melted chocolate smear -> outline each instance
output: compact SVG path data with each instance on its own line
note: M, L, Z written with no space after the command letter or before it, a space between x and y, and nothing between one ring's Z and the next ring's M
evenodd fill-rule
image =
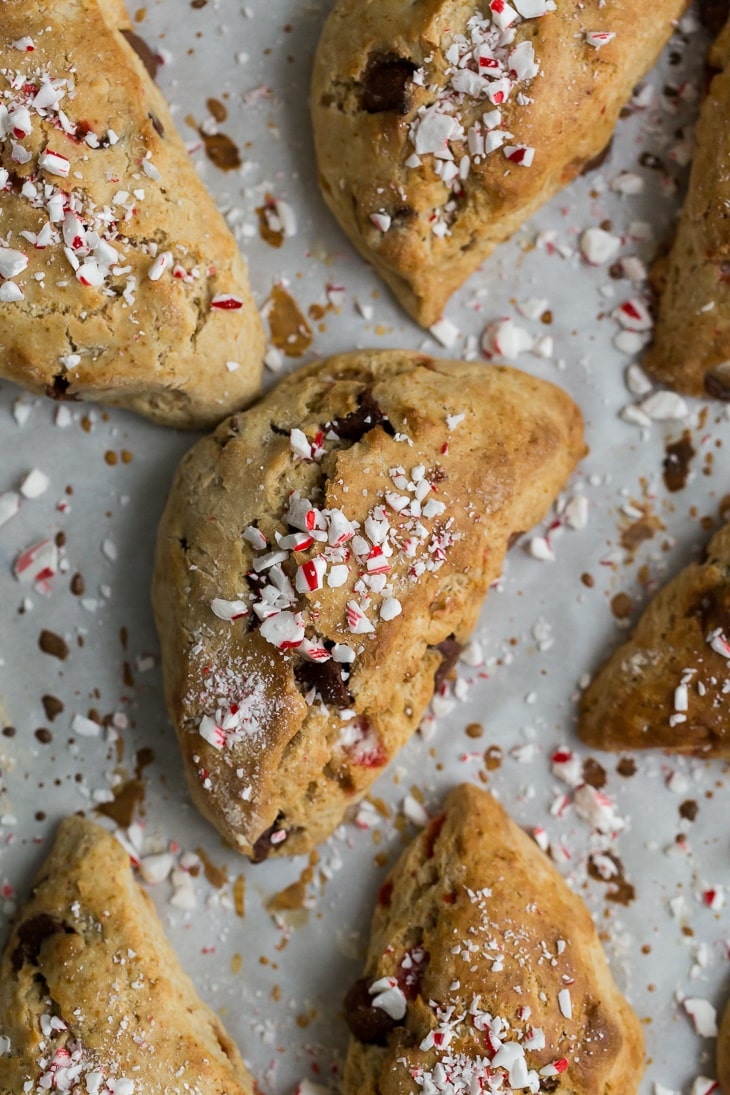
M369 979L361 978L355 982L345 996L344 1003L345 1019L353 1036L363 1044L386 1046L388 1034L398 1026L402 1024L403 1020L393 1020L383 1009L372 1007L372 998L369 992Z
M613 143L613 136L604 148L600 152L590 159L586 161L581 171L581 175L586 175L595 170L599 169L605 162L608 158L611 152Z
M730 16L730 3L726 0L700 0L699 9L700 19L704 26L708 28L713 35L717 35L720 31L727 20Z
M45 629L41 631L38 642L39 648L46 654L57 658L64 661L69 655L69 647L62 637L51 631Z
M156 77L159 65L159 60L145 40L134 32L130 30L120 30L122 35L141 61L153 81Z
M347 688L342 676L342 668L336 661L331 660L321 663L301 662L295 669L295 678L307 688L316 688L325 703L341 709L349 707L353 701L353 696Z
M77 934L74 928L63 922L45 913L36 916L22 923L18 929L18 943L12 955L12 964L14 972L18 972L24 964L29 963L37 966L39 953L45 940L55 934Z
M730 363L724 362L707 372L704 379L704 386L707 393L712 397L725 402L730 402Z
M438 691L457 662L463 649L463 645L456 640L452 635L432 648L438 650L441 654L442 660L434 676L434 685L435 691Z
M281 812L277 817L276 821L266 830L261 835L253 845L253 853L250 860L254 863L259 863L265 861L268 857L272 849L271 836L282 829L282 821L284 816Z
M409 108L409 97L407 90L410 79L418 67L414 62L392 54L371 59L364 74L361 102L362 109L371 114L392 111L405 115Z
M199 129L199 134L203 142L206 154L213 164L221 170L226 171L237 169L243 162L238 148L231 138L222 133L209 134Z
M153 127L160 137L165 137L165 130L163 125L159 118L152 112L150 111L148 115Z
M689 432L685 431L680 439L666 446L666 454L663 463L663 478L667 491L676 492L683 489L686 485L692 458L696 455L696 451L692 444Z
M371 389L364 389L358 396L358 406L356 410L345 416L334 420L329 424L341 439L357 442L366 434L380 425L389 436L394 436L395 432L389 420L374 398Z
M77 396L73 394L68 394L71 383L63 374L58 374L53 377L53 382L45 387L45 394L49 397L58 401L77 401Z

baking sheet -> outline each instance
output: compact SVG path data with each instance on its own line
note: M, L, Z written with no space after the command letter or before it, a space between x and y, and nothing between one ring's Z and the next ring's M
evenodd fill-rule
M252 866L228 849L189 804L172 731L163 710L157 643L148 602L155 528L175 465L193 440L117 411L70 404L63 412L4 383L0 389L0 492L14 490L32 468L47 474L50 486L0 529L0 936L48 848L57 820L69 812L110 807L143 854L170 850L177 872L150 888L174 944L205 999L220 1012L265 1095L288 1093L303 1076L336 1088L346 1041L341 996L359 971L375 893L422 811L434 813L444 792L458 780L481 781L503 800L520 824L544 829L561 870L591 906L619 983L645 1022L648 1063L642 1093L659 1081L672 1091L689 1092L697 1075L713 1076L714 1040L698 1036L679 1001L686 995L724 1003L730 980L730 925L723 887L730 886L727 765L654 755L635 756L635 775L620 774L617 757L582 748L573 731L578 684L617 640L659 583L700 553L730 491L724 462L730 423L725 407L692 401L636 412L645 397L627 388L628 355L614 344L622 328L611 313L625 300L642 296L644 286L587 264L579 253L582 230L602 225L621 238L620 254L649 262L672 221L684 179L706 38L691 15L647 87L639 91L604 164L560 195L474 276L447 308L454 343L447 350L404 316L328 215L318 194L306 103L311 56L329 4L222 0L184 4L161 0L131 12L137 29L162 59L158 77L197 165L242 243L258 303L271 320L271 289L279 285L275 331L281 335L281 305L294 300L311 330L311 343L298 358L271 353L269 363L283 371L328 353L366 346L422 348L446 356L477 355L486 324L504 318L554 343L518 357L516 365L564 385L585 411L590 452L552 517L509 555L503 579L489 597L467 663L425 727L374 787L371 801L309 860L302 858ZM559 797L570 790L551 771L550 756L563 743L606 769L605 791L626 828L603 836ZM60 570L45 593L15 579L12 568L21 550L44 539L59 541ZM694 450L684 488L670 492L662 474L667 445L686 435ZM200 132L228 136L243 157L241 167L225 172L212 163ZM287 202L289 234L274 248L257 212L273 200ZM589 854L609 850L620 861L626 883L613 886L588 875ZM63 660L39 649L43 630L63 639L69 653Z

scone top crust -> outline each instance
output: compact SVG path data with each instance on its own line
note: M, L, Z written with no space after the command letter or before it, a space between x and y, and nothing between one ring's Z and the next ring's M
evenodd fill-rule
M442 814L431 822L403 855L378 895L364 977L348 994L344 1008L353 1034L345 1070L344 1095L442 1095L466 1095L474 1091L558 1092L567 1095L630 1095L637 1092L643 1067L643 1040L639 1021L614 984L588 910L536 846L486 791L464 784L448 796Z
M86 398L124 405L167 424L199 427L214 424L252 399L259 387L264 336L236 243L193 168L164 100L125 37L130 25L121 0L4 0L0 30L0 208L3 226L0 260L0 375L53 398Z
M500 5L468 0L434 0L417 4L398 4L388 0L338 0L324 27L315 61L312 94L313 123L323 196L349 237L389 284L408 312L428 327L441 315L447 299L490 252L607 145L620 111L636 83L654 61L685 6L684 0L668 0L638 5L627 0L559 0L520 0Z
M695 148L689 185L676 235L669 255L660 259L652 270L652 278L660 295L652 343L643 361L647 369L659 380L684 393L730 401L730 227L727 213L730 197L730 19L712 46L708 59L711 70L717 70L702 106L695 134Z
M30 900L20 910L0 960L0 1094L5 1095L39 1095L50 1090L98 1095L252 1095L253 1085L238 1052L216 1015L200 1000L167 941L152 902L134 880L128 854L110 833L77 816L62 822L52 852L37 877Z
M578 732L588 744L603 749L660 748L675 752L730 759L730 725L728 721L728 693L730 689L730 525L726 525L709 541L704 562L690 565L664 586L650 602L628 640L619 647L597 671L581 699Z
M433 693L435 672L473 630L488 584L497 577L510 539L539 520L583 453L581 413L561 390L510 368L436 360L407 351L366 351L329 359L296 372L251 410L226 422L192 449L179 469L159 531L154 590L169 710L179 733L196 803L233 844L251 856L304 851L330 833L417 726Z

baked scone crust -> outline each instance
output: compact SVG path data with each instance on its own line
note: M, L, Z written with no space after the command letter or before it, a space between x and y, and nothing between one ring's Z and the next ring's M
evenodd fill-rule
M252 409L227 421L188 453L177 474L159 530L153 598L161 645L168 710L177 729L194 800L229 841L250 857L304 852L326 837L414 732L433 693L436 672L473 630L488 584L497 578L511 537L538 522L584 452L580 411L560 389L511 368L433 359L408 351L364 351L331 358L295 372ZM312 666L300 648L282 649L264 636L266 607L275 593L284 589L281 621L294 628L294 615L301 612L306 635L330 662ZM291 540L304 525L286 517L292 493L324 515L325 541L294 551ZM302 567L327 564L318 589L285 592ZM353 526L334 550L342 515ZM311 444L321 446L315 459L298 455ZM211 605L219 610L242 619L219 619ZM350 648L354 662L335 661Z
M166 104L123 32L131 29L122 0L4 0L0 33L0 112L7 106L6 125L0 124L0 206L4 246L0 252L0 326L0 375L34 392L60 398L88 399L124 406L168 425L207 428L252 400L259 390L264 344L263 328L249 289L246 271L235 241L193 167Z
M521 78L502 106L497 93L447 92L459 62L446 57L459 35L471 41L470 19L488 17L489 5L457 0L432 0L417 4L396 4L389 0L338 0L325 24L315 59L311 99L316 150L322 194L347 236L393 290L405 309L424 326L431 326L440 316L449 297L495 248L607 146L620 112L643 74L651 67L685 7L685 0L666 0L638 5L626 0L584 1L560 0L556 10L517 23L515 46L533 47L540 74ZM407 164L417 149L411 132L434 103L450 100L465 135L451 138L448 152L419 154L420 163ZM468 130L478 123L482 140L488 130L507 134L498 150L481 156L470 152ZM529 56L519 63L499 45L500 75L531 72ZM461 169L466 155L469 173L444 182L444 163ZM481 121L496 108L500 120ZM516 3L518 10L547 5Z
M582 739L593 747L610 750L656 748L708 757L730 758L730 726L727 713L727 690L730 686L730 525L726 525L710 540L704 562L688 566L658 592L649 603L628 640L619 646L597 671L581 698L578 731Z
M730 227L727 211L730 201L730 27L729 21L710 50L710 66L718 70L703 103L695 133L695 151L687 194L671 252L654 267L652 276L660 291L657 317L652 342L643 361L652 376L682 393L730 401Z
M722 1091L730 1091L730 1002L727 1003L719 1028L717 1046L717 1072L720 1085Z
M615 985L584 901L572 892L552 864L490 794L472 785L462 785L448 795L443 814L431 821L401 857L380 892L374 915L363 980L349 993L344 1007L353 1032L345 1067L343 1095L415 1095L422 1090L430 1093L509 1090L585 1095L629 1095L638 1091L643 1067L643 1037L639 1020ZM367 1002L376 996L371 987L382 978L392 978L396 986L390 1013ZM406 1014L393 1022L399 991Z
M10 1095L46 1090L115 1092L119 1095L252 1095L253 1085L240 1056L217 1016L200 1000L166 938L150 898L135 882L127 853L110 833L75 815L61 822L53 849L35 881L31 897L18 914L0 961L0 1093Z

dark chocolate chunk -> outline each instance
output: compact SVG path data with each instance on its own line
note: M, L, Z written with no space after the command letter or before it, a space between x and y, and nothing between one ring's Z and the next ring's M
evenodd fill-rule
M151 110L148 114L149 119L152 123L153 127L160 137L164 137L165 133L164 127L161 121Z
M156 76L159 64L158 58L144 39L132 31L124 29L120 32L130 46L138 56L151 78L154 80Z
M371 58L364 74L362 95L361 99L362 109L371 114L392 111L402 114L407 114L409 107L408 83L418 66L414 62L393 54Z
M325 703L336 707L340 709L348 707L352 704L353 698L346 685L342 675L342 665L332 660L320 663L315 663L303 661L295 667L295 678L307 688L316 688Z
M435 646L434 648L440 652L442 657L441 663L437 669L434 678L434 687L437 692L457 662L463 649L463 645L456 640L452 635Z
M387 1035L404 1021L391 1018L382 1008L372 1007L372 998L369 992L370 981L362 977L353 984L344 999L344 1007L345 1019L353 1036L363 1043L383 1046L387 1045Z
M257 863L265 861L268 857L273 846L271 838L274 833L281 832L283 827L281 823L284 815L280 813L277 817L276 821L267 829L261 835L256 841L253 846L252 862ZM278 843L283 843L289 834L287 832L283 839L278 841Z
M42 913L20 924L17 932L18 942L12 954L12 965L15 972L19 971L24 964L29 963L37 966L39 953L45 940L56 933L77 934L73 927L45 913Z
M46 386L45 393L49 397L58 401L76 401L78 397L73 394L68 394L71 382L62 374L58 374L53 377L52 383Z
M720 31L730 16L730 5L727 0L700 0L699 9L700 18L704 26L708 28L713 35L717 35Z
M392 437L395 432L387 417L379 406L370 389L364 389L358 396L358 408L347 415L333 421L328 425L343 439L357 442L368 432L380 425Z

